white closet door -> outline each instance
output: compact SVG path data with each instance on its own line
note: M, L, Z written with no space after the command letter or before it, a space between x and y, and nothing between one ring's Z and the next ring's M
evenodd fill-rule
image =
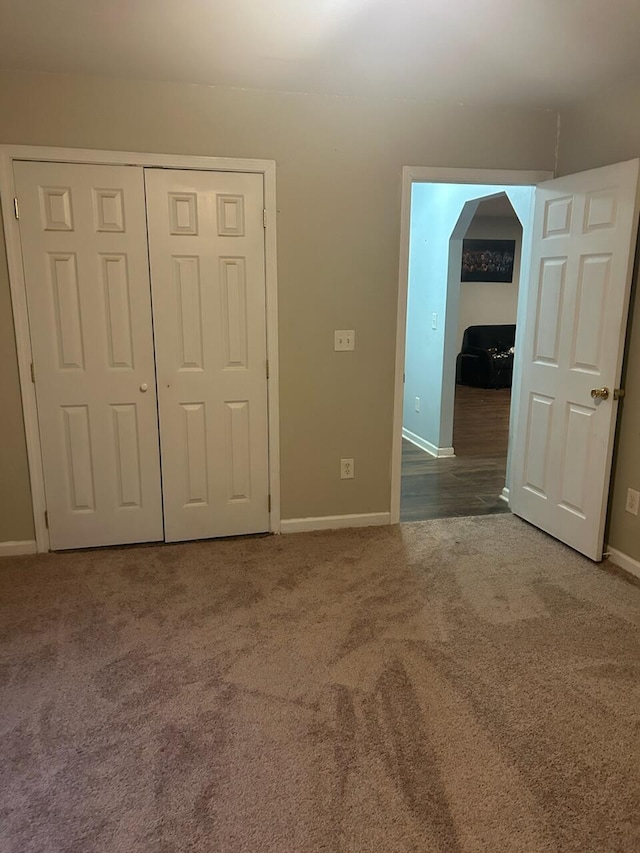
M265 283L263 212L263 181L260 175L145 169L158 388L166 540L173 541L260 532L269 530Z
M24 162L14 164L20 211L20 230L26 283L51 548L60 549L159 540L163 535L156 398L143 177L142 169L130 167Z

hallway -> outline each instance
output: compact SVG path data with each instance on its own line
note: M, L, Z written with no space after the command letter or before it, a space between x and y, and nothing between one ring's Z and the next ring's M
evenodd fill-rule
M457 385L456 389L453 444L456 454L454 458L435 458L403 439L401 502L401 521L413 521L461 516L482 515L508 512L508 505L499 497L505 483L511 389L494 390Z

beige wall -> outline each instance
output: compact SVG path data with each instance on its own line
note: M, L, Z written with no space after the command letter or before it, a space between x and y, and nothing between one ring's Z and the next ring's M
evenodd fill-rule
M640 84L633 87L590 100L561 114L559 174L567 174L640 156ZM640 294L636 280L632 297L630 325L623 381L627 394L621 405L608 524L607 540L609 545L640 561L640 518L625 512L626 493L628 486L640 490Z
M471 239L477 238L492 239L511 239L516 241L513 277L513 281L508 283L474 282L461 282L460 287L458 334L458 342L461 346L465 329L471 325L494 324L512 324L516 323L519 286L522 233L522 227L514 212L512 217L484 216L475 216L471 222L465 236Z
M554 169L556 118L555 112L453 105L441 106L406 101L341 98L17 72L0 72L0 142L273 159L277 161L283 518L389 510L390 501L390 467L401 176L402 165L420 165L524 169ZM0 457L0 515L27 489L23 451L18 462ZM356 352L347 355L332 353L332 330L338 328L356 328ZM0 395L17 407L15 360L10 358L0 374ZM30 527L25 502L2 528L2 538L20 538ZM339 457L354 456L357 476L352 482L339 480ZM13 446L22 447L18 413L4 427ZM12 323L6 309L0 316L0 338L6 339ZM0 267L0 298L6 303L7 283L4 268Z

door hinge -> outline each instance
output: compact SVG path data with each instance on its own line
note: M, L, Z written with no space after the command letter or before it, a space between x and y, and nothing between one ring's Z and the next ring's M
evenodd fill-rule
M263 227L266 228L267 226L267 213L266 209L263 209Z
M403 383L406 383L406 373L403 373Z
M266 363L266 378L269 379L269 361L267 358Z
M49 528L49 524L48 511L45 510L44 515L45 526L48 531Z
M271 496L269 493L268 498L268 511L271 512Z
M32 383L35 383L35 370L33 362L30 365L30 369L31 379Z
M14 211L15 219L19 221L19 206L17 197L14 197L13 201L14 205Z

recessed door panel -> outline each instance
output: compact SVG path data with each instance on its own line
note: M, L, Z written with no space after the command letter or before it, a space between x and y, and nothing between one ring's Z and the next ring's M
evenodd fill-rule
M126 255L102 255L100 259L102 279L105 302L105 312L108 364L112 369L134 369L130 295Z
M114 441L114 462L117 475L117 504L118 508L131 507L140 507L142 498L142 480L140 466L140 450L139 446L140 436L138 425L137 408L136 404L130 404L118 405L111 405L112 410Z
M226 449L228 492L228 501L249 501L251 495L250 478L251 474L250 455L250 427L249 418L250 410L248 401L225 402L226 436Z
M220 258L220 279L222 302L222 308L220 316L221 333L224 341L224 368L247 368L247 315L246 266L244 258Z
M185 489L184 506L204 505L208 504L207 449L206 407L204 402L182 404L184 415L184 427L180 442L185 451L184 465L185 471Z
M170 541L266 531L269 527L265 284L262 176L258 175L149 169L145 171L149 219L149 237L158 381L166 539Z
M568 402L567 407L564 444L565 452L562 466L560 492L560 506L582 518L586 518L586 511L588 494L587 467L584 462L590 458L592 430L595 422L594 418L595 408Z
M115 188L113 189L93 189L94 209L94 226L96 231L103 232L124 232L125 228L123 190Z
M573 339L571 365L572 369L582 370L598 375L601 369L603 340L611 275L612 254L585 255L580 258L577 286L577 294L573 324Z
M203 347L201 287L199 261L198 256L172 256L175 295L177 328L171 338L178 341L178 361L174 368L180 370L203 370Z
M172 235L198 235L198 229L197 194L192 192L185 193L169 193L167 197L169 209L169 233Z
M587 194L585 207L584 224L584 229L585 233L605 228L610 228L615 227L617 218L618 206L618 195L615 188L607 188L607 189L591 192Z
M544 204L544 213L543 238L566 236L570 234L572 222L573 204L573 196L567 196L565 197L556 197L546 200Z
M72 199L72 191L70 187L58 186L47 187L40 186L39 191L41 223L43 229L49 231L73 231Z
M88 406L83 405L60 407L63 421L64 441L71 512L78 512L95 511L95 497L93 467L93 456L89 420Z
M83 370L85 361L80 299L77 276L76 256L72 253L50 253L48 256L56 340L57 344L58 362L60 369Z
M535 322L535 337L534 360L539 363L546 363L554 366L558 364L563 302L566 276L566 258L541 258L538 298Z
M36 384L36 393L51 547L61 549L163 539L163 530L154 363L143 172L135 167L19 162L14 165L20 209L20 227Z
M552 427L553 399L537 394L532 394L530 398L527 439L525 447L524 468L524 488L538 496L546 499L548 487L547 485L548 471L550 434Z
M241 237L245 235L244 218L244 197L241 195L217 195L218 224L218 232L219 236L230 236Z

